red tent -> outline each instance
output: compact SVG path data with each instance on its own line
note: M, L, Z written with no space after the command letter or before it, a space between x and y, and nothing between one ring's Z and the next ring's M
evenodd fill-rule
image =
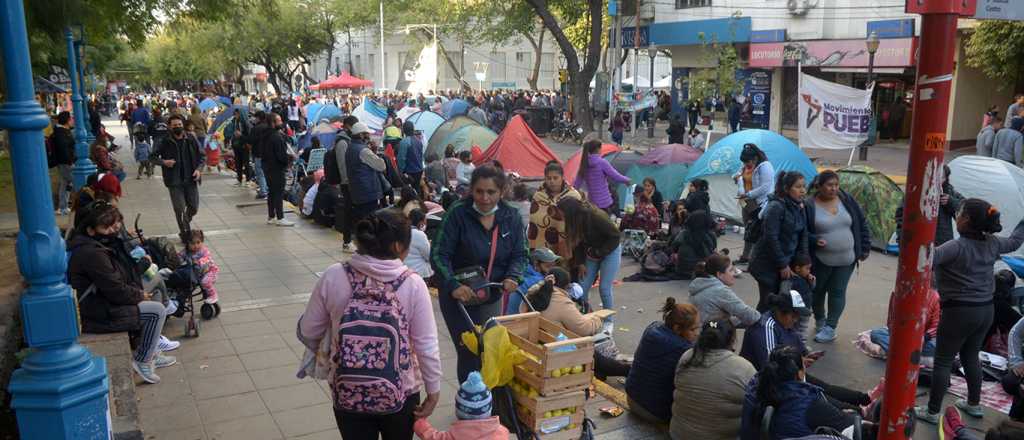
M564 166L564 172L565 180L569 182L574 182L580 167L582 149L580 149L567 160ZM621 151L620 147L614 144L604 143L601 147L599 154L603 157Z
M373 81L369 80L366 80L353 76L347 72L343 71L339 76L331 77L315 86L315 90L342 89L356 89L373 86Z
M559 161L557 157L535 134L528 126L522 116L517 115L510 120L500 135L482 155L479 159L473 159L477 165L495 160L500 161L505 168L506 172L515 172L525 178L543 178L545 165L552 160Z

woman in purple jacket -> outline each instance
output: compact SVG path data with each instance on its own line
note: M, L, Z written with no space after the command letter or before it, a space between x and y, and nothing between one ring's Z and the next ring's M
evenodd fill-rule
M629 178L620 174L600 155L601 141L596 139L591 139L583 144L584 153L581 157L580 167L575 182L576 187L581 190L585 189L589 200L592 204L610 214L614 213L613 200L609 186L609 179L618 183L627 184L631 182Z

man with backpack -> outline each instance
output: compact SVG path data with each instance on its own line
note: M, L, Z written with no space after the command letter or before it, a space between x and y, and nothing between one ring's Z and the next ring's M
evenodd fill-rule
M351 130L359 120L354 116L348 116L342 120L343 128L338 131L333 151L329 151L324 160L325 178L330 185L339 185L341 206L335 208L335 229L343 233L343 252L353 252L352 239L352 207L348 176L346 165L346 153L352 141Z
M58 114L53 131L48 141L49 153L48 161L51 168L57 168L58 181L57 188L59 199L58 209L54 214L61 215L66 215L70 212L68 204L69 196L72 186L72 167L75 160L75 140L69 125L71 117L69 112L63 111Z

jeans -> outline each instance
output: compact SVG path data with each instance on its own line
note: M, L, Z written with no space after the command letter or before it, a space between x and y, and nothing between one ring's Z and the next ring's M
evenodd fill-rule
M413 427L415 420L413 410L420 404L420 395L417 393L407 396L404 405L397 413L385 415L376 415L349 413L335 408L334 412L337 425L344 440L375 440L379 438L385 440L408 440L414 437Z
M456 300L451 296L451 292L440 292L439 297L439 306L446 326L456 348L457 362L457 374L459 383L464 382L470 373L481 369L481 362L480 357L468 350L462 342L461 336L463 332L470 331L470 325L460 311ZM469 306L465 306L475 325L483 325L492 317L500 315L500 300L492 303Z
M284 219L283 198L285 187L285 176L283 171L266 172L268 187L267 199L268 213L268 219L275 218L279 220Z
M872 342L878 345L888 352L890 343L890 333L888 327L883 327L879 328L873 329L870 332L870 338ZM935 353L936 343L935 338L930 337L926 334L924 338L921 354L922 357L934 357Z
M198 187L195 182L168 187L173 209L175 213L175 218L179 228L179 232L183 232L190 229L190 223L193 217L197 214L199 201L198 191Z
M816 261L812 271L816 279L816 283L813 294L813 311L816 322L823 322L835 330L846 304L846 292L849 281L854 271L856 263L845 266L829 266ZM826 295L827 297L827 315L826 312Z
M621 262L622 245L621 244L601 260L587 259L585 264L587 269L584 277L581 281L581 285L587 294L597 278L599 272L601 277L599 289L603 309L614 309L613 300L613 283L618 273Z
M968 389L968 404L978 405L980 401L982 378L982 370L978 356L989 328L994 318L994 309L991 303L980 306L967 306L943 307L938 327L936 352L928 408L929 412L935 414L940 413L943 398L947 391L954 357L959 353L961 364L964 370Z
M72 184L73 179L72 172L72 164L61 164L57 166L58 173L57 190L59 197L59 202L58 209L63 211L68 209L69 197L70 193L68 189Z
M262 163L261 158L257 157L254 161L255 163L254 168L255 176L258 186L258 195L268 195L268 187L264 173L262 167Z

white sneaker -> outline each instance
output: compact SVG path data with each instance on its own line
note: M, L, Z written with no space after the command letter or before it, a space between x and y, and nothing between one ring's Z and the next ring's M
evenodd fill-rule
M172 341L165 337L166 336L161 335L158 343L158 347L157 347L160 352L165 352L172 351L180 347L180 342L176 341Z
M278 223L277 219L275 218L270 218L265 222L269 225L277 225Z
M176 363L176 358L172 356L166 356L159 353L154 360L154 364L155 368L163 368L171 366Z
M178 304L177 300L171 299L168 302L167 306L165 308L166 312L166 316L172 316L176 312L178 308ZM162 340L167 339L162 336L161 335Z
M294 226L296 224L295 223L289 220L285 219L279 219L281 220L277 220L277 226L288 227Z
M132 360L132 369L147 383L156 384L160 383L160 377L155 372L155 362L142 363Z

